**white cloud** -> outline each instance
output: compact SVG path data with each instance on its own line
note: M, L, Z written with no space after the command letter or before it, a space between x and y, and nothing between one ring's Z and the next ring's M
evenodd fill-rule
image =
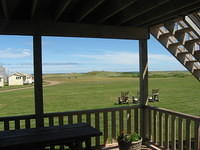
M127 65L139 65L139 55L138 53L124 52L115 52L111 53L105 53L96 55L94 54L87 54L75 55L82 58L85 58L89 60L94 62L105 63L109 65L110 64ZM167 62L168 63L175 63L177 62L173 56L170 56L162 54L150 54L148 55L149 59L149 63L152 64L162 64Z
M133 64L138 64L139 60L138 54L137 53L121 52L114 52L112 53L105 53L96 55L92 54L86 54L88 55L84 54L76 55L75 57L87 58L88 60L93 61L100 63L105 63L109 65L110 64L128 65Z
M32 51L29 49L18 49L8 48L4 50L0 50L0 58L21 58L28 57L32 55Z
M157 61L164 62L174 62L177 60L172 56L171 56L160 54L149 54L149 59L151 62L155 62L160 63Z

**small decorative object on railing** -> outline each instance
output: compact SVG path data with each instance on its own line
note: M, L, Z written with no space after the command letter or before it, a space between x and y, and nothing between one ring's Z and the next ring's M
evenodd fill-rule
M129 134L124 134L124 132L121 132L120 136L119 134L117 141L118 139L119 150L141 150L142 140L141 135L140 137L137 133Z

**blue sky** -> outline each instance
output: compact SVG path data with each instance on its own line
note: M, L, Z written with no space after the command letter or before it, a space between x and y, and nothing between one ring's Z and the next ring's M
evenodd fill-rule
M139 60L138 41L128 40L105 39L87 38L74 38L52 37L43 37L43 73L66 73L77 72L100 71L139 71ZM8 73L19 72L33 73L32 37L28 36L0 36L0 65L6 67ZM152 36L148 42L149 50L149 71L154 71L185 70L183 66L161 45Z

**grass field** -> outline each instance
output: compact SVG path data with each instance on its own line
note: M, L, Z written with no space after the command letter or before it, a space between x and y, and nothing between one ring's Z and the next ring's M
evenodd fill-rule
M56 112L74 110L93 109L97 108L114 107L119 107L115 103L117 102L117 98L120 94L121 91L130 91L130 95L136 95L139 85L138 73L126 73L104 72L91 72L86 74L53 74L45 75L44 78L45 80L54 81L59 81L60 84L44 88L44 100L45 112ZM186 72L150 72L149 87L149 95L151 95L151 88L160 88L160 102L156 103L149 103L152 105L171 109L177 111L200 116L200 84L196 79ZM33 89L22 90L2 93L0 93L0 116L18 115L25 114L30 114L34 113L34 102Z

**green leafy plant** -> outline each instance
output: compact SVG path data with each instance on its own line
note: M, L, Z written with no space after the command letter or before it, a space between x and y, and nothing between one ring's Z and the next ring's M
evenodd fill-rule
M120 136L119 134L117 141L118 139L118 142L122 143L121 142L125 143L129 143L133 142L138 141L141 139L141 136L137 133L136 132L132 134L124 134L124 132L121 132Z

